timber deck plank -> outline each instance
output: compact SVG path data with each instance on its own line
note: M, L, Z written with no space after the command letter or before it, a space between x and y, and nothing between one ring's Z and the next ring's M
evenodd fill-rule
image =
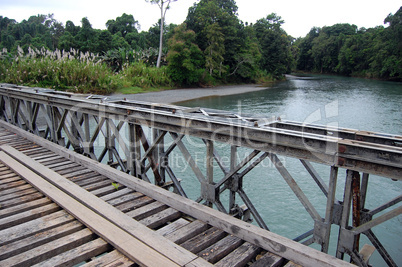
M72 182L78 187L73 190L77 201L97 210L102 207L99 212L106 215L107 220L136 237L139 231L146 233L141 242L150 242L152 249L165 257L173 259L176 264L190 266L207 266L209 261L219 266L244 266L261 262L262 256L256 261L257 254L263 251L267 254L264 249L239 238L230 233L230 225L233 221L212 211L196 206L191 206L192 212L188 212L187 201L178 200L178 196L149 184L145 185L142 181L132 177L128 183L125 174L103 166L79 155L75 156L72 152L43 140L39 146L31 142L31 149L28 142L13 143L15 147L24 151L22 155L28 156L20 161L26 166L35 170L40 176L53 182L62 181L60 186L65 192L66 182ZM54 246L54 253L31 256L26 262L50 265L65 262L90 261L82 266L111 266L122 264L121 266L130 266L135 263L121 254L122 248L116 243L111 243L103 238L99 239L93 231L89 231L91 237L81 244L75 244L69 248L68 242ZM66 211L60 210L29 221L15 225L0 232L0 246L6 230L17 229L16 237L7 237L8 244L20 244L42 231L47 231L51 233L53 229L77 222L74 217L65 212L67 221L61 222L62 216L50 217L54 214L61 214ZM7 210L6 217L17 215L47 206L52 202L48 199L42 196L42 198L4 209L0 209L0 222L3 210ZM3 192L24 194L22 188L28 184L17 184L10 182L11 187L0 190L0 200ZM242 236L246 233L256 234L254 230L245 233L242 225L238 228ZM79 189L83 190L95 198L80 198L84 195ZM120 184L118 191L111 183L113 182ZM14 259L26 252L7 258L6 260ZM1 147L9 154L17 153L5 148ZM0 164L0 170L7 170L6 165ZM172 207L172 203L181 201L180 205ZM130 226L136 219L139 223L134 227ZM98 256L93 259L82 260L93 255ZM289 262L278 255L273 255L285 262ZM28 233L22 233L22 228L28 228ZM257 243L263 242L264 238L258 237ZM105 204L111 207L102 211ZM143 223L150 227L138 227ZM81 231L90 230L82 226ZM224 226L218 229L214 224ZM18 139L18 135L9 134L14 137ZM117 210L125 213L123 217ZM20 154L15 154L15 158L19 158ZM34 157L39 160L32 163ZM3 130L8 131L0 127L0 134ZM36 231L32 220L36 223ZM31 141L39 139L32 137ZM54 242L59 242L56 236ZM97 255L103 251L104 255ZM54 222L44 222L49 220Z
M238 247L238 248L215 264L215 266L222 267L230 266L233 267L238 267L243 266L249 262L254 258L255 258L261 249L257 246L254 245L247 242Z
M102 230L101 234L126 253L130 255L141 264L148 265L157 265L176 266L176 264L170 260L131 236L117 227L77 202L73 201L69 197L52 186L49 185L39 177L17 162L8 157L2 152L0 152L0 160L7 160L7 164L11 167L26 179L29 177L29 181L39 187L54 198L60 205L60 203L71 212L77 216L99 234ZM62 254L64 256L58 256L57 259L70 258L67 255L68 251L84 244L90 241L94 238L94 233L88 229L84 229L77 232L34 248L30 250L8 258L0 262L0 265L4 264L6 266L15 264L30 265L36 264L48 259L54 255ZM12 231L7 231L8 235L4 232L10 228L0 232L1 245L22 239L28 233L33 234L47 229L49 223L54 223L54 219L45 221L43 217L36 220L26 223L31 225L31 232L25 230L29 227L25 224L15 226ZM22 232L19 237L15 238L15 233ZM14 240L11 238L10 233L13 233ZM142 252L135 252L135 248ZM55 213L59 215L63 215L59 212ZM121 238L124 242L118 242ZM41 221L44 221L40 228ZM74 218L69 215L67 217ZM77 259L81 259L77 255Z
M3 152L0 152L0 159L5 158L15 171L26 178L30 171L28 167L31 167L40 173L44 177L51 177L51 181L70 194L75 195L81 201L98 212L101 212L105 218L99 216L82 204L78 204L78 202L71 202L65 192L53 188L52 190L46 188L51 187L47 181L42 181L39 176L31 174L29 178L38 186L43 184L43 188L50 197L57 199L58 203L63 203L63 207L68 209L72 214L79 217L81 221L91 225L91 229L95 230L97 234L105 238L120 250L124 251L124 253L132 253L133 247L141 247L141 254L135 253L130 255L142 264L149 265L157 265L176 266L176 264L184 265L194 260L197 256L186 251L175 245L169 243L167 239L160 238L148 228L142 228L140 223L136 222L129 217L124 217L123 214L116 213L117 210L105 202L100 202L98 198L61 176L59 176L51 170L46 168L41 168L40 164L20 154L15 150L2 147L3 150L21 160L27 167L21 166L21 164L11 158L7 158ZM117 241L120 239L128 239L124 235L129 234L116 226L118 225L129 231L131 238L122 243ZM152 244L151 247L144 247L141 242L147 244ZM140 238L143 241L137 243L136 238ZM162 239L157 241L153 239ZM127 227L131 227L130 231ZM76 194L81 192L81 195Z

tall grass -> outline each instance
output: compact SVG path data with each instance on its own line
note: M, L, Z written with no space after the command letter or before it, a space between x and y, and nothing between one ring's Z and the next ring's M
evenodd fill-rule
M15 58L4 49L0 54L0 81L2 82L32 86L44 87L83 93L109 94L120 88L126 87L156 88L154 87L171 87L172 83L166 72L166 67L159 68L149 67L140 62L132 63L125 63L123 69L118 73L114 72L98 55L80 52L73 49L69 51L52 51L44 49L39 50L30 48L26 55L20 47Z
M132 86L144 88L170 87L174 86L170 78L167 73L167 67L163 66L159 68L150 67L146 66L143 62L138 62L131 64L126 64L120 73Z

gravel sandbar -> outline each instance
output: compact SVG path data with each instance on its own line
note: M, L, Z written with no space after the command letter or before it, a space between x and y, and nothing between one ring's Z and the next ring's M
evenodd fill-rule
M267 89L267 87L255 84L248 84L246 85L241 85L219 86L211 88L199 88L177 89L166 90L162 91L145 93L133 94L114 94L108 97L110 99L120 99L125 98L128 100L147 101L145 102L161 103L170 104L204 97L219 96L239 94L256 91Z

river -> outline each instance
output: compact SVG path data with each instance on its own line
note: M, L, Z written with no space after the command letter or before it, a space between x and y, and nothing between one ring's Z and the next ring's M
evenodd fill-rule
M274 116L286 120L342 127L346 128L402 135L402 83L332 76L314 75L300 79L290 79L276 84L264 90L249 93L226 96L210 97L178 103L179 105L191 107L206 107L235 112L241 114L254 114L269 117ZM244 184L245 190L265 220L270 230L290 238L294 238L298 235L312 229L312 220L284 181L268 161L267 163L254 170L245 178ZM380 240L398 265L402 265L402 215L373 228ZM294 159L284 158L284 163L321 215L324 217L326 199L301 164ZM383 177L370 176L368 198L365 206L371 209L402 194L402 184ZM340 169L336 198L342 201L345 176L345 171ZM323 178L328 183L329 167L317 164L313 164ZM387 266L376 251L370 261L373 266ZM330 252L333 256L338 228L332 226L332 232ZM190 181L183 180L183 186L186 190L199 192L199 188ZM361 246L366 243L370 243L367 238L363 237L360 242Z

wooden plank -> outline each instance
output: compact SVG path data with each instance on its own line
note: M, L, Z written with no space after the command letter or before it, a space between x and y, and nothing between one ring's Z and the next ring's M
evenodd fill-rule
M157 228L169 222L178 218L180 218L182 213L172 208L168 208L166 209L161 211L157 213L139 221L141 223L152 229Z
M99 238L94 240L77 247L58 255L34 265L36 267L43 267L66 266L74 266L74 265L89 259L98 255L105 252L111 248L111 246L101 238Z
M48 258L52 257L56 255L64 252L87 242L93 239L93 233L88 229L84 229L80 231L61 238L34 248L30 250L8 258L4 260L0 261L0 266L12 266L16 265L21 266L30 266L38 263Z
M257 261L252 264L251 266L254 267L263 267L268 266L275 267L282 266L284 262L285 259L269 252L266 252L265 254L261 256L257 256Z
M8 189L3 190L2 189L1 194L5 196L6 195L15 194L13 193L17 192L31 188L33 187L31 185L26 183L26 184Z
M33 143L27 140L23 140L19 139L18 142L17 144L17 142L13 144L13 147L19 150L22 149L29 147L31 147Z
M8 169L10 168L5 167L4 168L0 168L0 177L3 175L11 173L14 173L10 170Z
M54 158L49 158L42 160L35 160L38 162L44 165L45 166L52 165L54 166L52 167L58 167L53 165L55 165L58 164L61 164L57 166L61 166L63 164L65 164L69 161L62 157L56 157Z
M4 201L0 203L1 207L3 208L7 208L14 205L17 205L39 199L43 197L43 194L39 192L35 191L37 193L33 193L19 197L17 197L13 199Z
M0 184L5 184L17 181L21 179L19 176L13 173L9 174L7 174L1 177L0 178Z
M45 197L43 198L25 203L18 205L13 206L6 209L0 209L0 219L19 213L39 207L46 205L51 203L51 200Z
M11 146L17 146L23 143L25 141L20 141L22 140L18 139L18 137L13 137L15 138L11 138L8 140L4 140L0 142L0 144L5 144Z
M243 242L243 240L239 238L232 235L229 235L224 238L198 253L198 255L208 261L208 262L215 263L227 255L231 252L239 247Z
M107 180L106 180L91 184L84 186L82 188L90 192L94 190L95 190L111 185L113 181L109 179Z
M150 203L154 202L155 201L151 198L147 196L142 197L138 198L135 201L124 203L116 206L114 207L122 212L128 212L134 209L136 209Z
M18 150L22 152L23 152L27 150L32 149L32 147L37 147L37 145L35 143L31 142L29 142L31 143L26 146L17 148L19 149Z
M0 172L7 170L9 170L9 168L3 164L0 164Z
M160 202L156 201L152 200L153 201L146 201L150 203L149 204L139 207L133 210L126 213L126 214L136 220L141 220L145 218L163 210L167 208L168 206ZM152 198L147 197L145 197L146 200Z
M213 227L183 243L180 245L184 248L194 253L198 253L213 244L217 242L226 236L227 234L223 231L217 228Z
M60 156L51 151L50 151L47 153L36 155L32 155L29 157L39 162L42 160L46 160L47 159L56 157L60 157Z
M261 249L257 246L254 245L247 242L243 244L238 248L216 263L215 266L220 267L224 267L228 266L235 267L240 267L244 266L257 256L257 255Z
M193 201L167 191L139 179L133 179L130 175L70 151L59 147L49 142L43 142L43 140L37 140L44 146L59 154L67 157L71 160L78 162L87 168L92 170L101 172L105 176L112 177L117 182L153 198L197 219L207 221L212 225L216 226L253 244L257 244L263 248L287 259L291 259L302 264L312 266L316 265L339 266L352 266L351 264L334 257L288 239L272 232L270 232L217 211L204 206ZM34 135L29 137L36 140Z
M133 179L131 175L122 172L88 158L82 155L77 154L32 134L26 133L25 131L7 123L0 121L0 125L14 132L22 135L26 138L58 154L78 163L87 168L99 172L108 177L112 177L117 182L142 193L152 196L155 199L162 202L195 218L207 221L212 225L218 227L251 243L256 244L267 250L298 263L311 266L323 265L330 266L353 266L351 264L324 253L303 245L271 232L259 228L220 212L206 207L193 201L156 187L146 182L139 179Z
M144 196L144 195L138 192L135 192L131 193L122 195L118 198L115 198L107 201L110 205L115 206L129 202ZM117 190L116 194L118 192Z
M53 163L62 162L67 160L65 158L60 156L56 154L54 154L48 157L36 159L35 160L40 163L46 166L46 164L51 163L49 162Z
M65 192L72 196L89 207L94 211L98 212L110 222L120 227L152 248L180 265L184 265L194 260L197 256L177 245L165 238L164 238L145 226L137 222L117 209L116 209L103 201L99 201L99 198L89 193L80 187L51 170L46 168L44 169L42 165L34 161L11 147L5 146L0 147L4 151L0 153L1 157L4 152L12 154L14 157L15 164L21 165L15 159L17 159L36 171L39 171L43 177L36 177L40 182L45 183L44 178L56 184L64 190L59 193ZM21 175L22 169L25 172L30 172L30 170L23 166L14 167L8 166ZM56 194L55 192L60 190L50 190L45 194L49 196ZM132 248L128 241L125 245ZM109 242L111 242L102 235L101 236ZM19 167L18 171L14 169L17 168ZM125 250L119 249L123 252ZM115 233L113 233L114 238Z
M73 172L79 171L86 170L86 168L81 166L76 166L78 167L73 167L60 170L57 170L57 173L61 175L65 175Z
M53 169L55 171L59 170L56 168L59 167L68 165L74 167L79 166L76 163L69 161L68 160L64 158L65 159L53 162L49 162L46 164L40 162L40 163L48 168Z
M46 230L12 243L7 244L7 245L2 247L0 251L0 261L10 257L24 252L49 242L78 231L82 230L85 227L79 221L75 220L57 227Z
M15 187L22 186L20 185L24 185L27 183L23 180L19 180L21 181L18 181L10 183L4 184L0 184L0 191L9 189Z
M111 251L111 252L101 256L83 265L80 266L83 267L90 267L109 266L120 266L118 267L126 266L130 266L134 263L116 250Z
M127 188L123 188L125 189L120 189L116 190L115 188L114 192L108 194L101 197L100 198L105 201L107 202L113 199L118 198L122 196L127 194L134 193L135 191L131 189Z
M27 222L34 219L39 218L57 211L60 209L56 204L52 203L50 203L50 204L33 209L6 217L7 218L0 219L0 230L9 228L10 227Z
M88 185L97 183L102 182L107 180L110 181L111 184L113 182L109 179L105 177L101 176L97 176L95 177L90 178L79 180L81 181L74 181L76 184L82 187L84 187Z
M32 188L27 188L29 189L21 190L20 190L12 194L10 194L2 195L0 198L0 205L2 209L7 208L5 207L17 205L20 203L26 202L25 198L27 195L31 195L35 193L41 195L39 196L43 196L42 194L38 193L38 191L36 189Z
M180 244L188 240L205 231L209 228L208 224L199 220L197 220L185 226L184 226L176 231L165 236L168 238L168 239L175 243Z
M145 238L152 245L151 247L136 239L133 233L144 238L143 231L152 231L149 229L139 229L140 224L128 217L130 221L130 234L118 227L113 220L118 222L126 217L124 214L117 213L116 209L106 203L101 201L96 197L86 192L86 191L49 169L43 169L39 163L35 162L28 157L9 147L7 147L17 154L19 159L26 163L33 164L36 171L47 172L52 172L46 177L52 177L53 180L58 180L59 186L70 189L71 196L80 195L81 201L85 200L95 206L102 215L106 217L111 216L112 220L107 220L82 204L74 200L68 195L28 169L28 168L22 165L14 159L7 156L4 152L0 152L0 160L7 161L7 165L16 172L42 191L50 198L79 219L84 224L110 243L131 259L138 263L143 265L162 266L178 266L168 258L172 253L165 256L156 251L152 242L158 243L161 248L165 248L166 252L167 243L157 239L158 236L152 232L153 238ZM174 249L170 247L169 252L189 253L179 247ZM184 260L188 262L187 256L176 260L180 262ZM193 255L191 260L197 256Z
M116 190L114 186L112 185L108 185L110 186L107 186L91 191L92 194L98 197L101 197L107 195L111 193L116 192ZM125 189L124 185L123 187L122 185L122 189ZM132 189L131 191L133 191Z
M69 170L79 166L77 163L67 161L65 162L53 164L56 166L45 166L51 169L56 172L68 169Z
M73 221L75 218L71 216L67 213L62 210L33 220L29 221L0 231L0 244L5 245L9 243L14 242L32 235L39 233L44 230L58 226Z
M181 218L179 218L173 222L155 231L158 233L162 235L163 236L165 236L173 232L190 223L188 220Z
M40 154L38 155L52 154L53 152L41 146L37 145L38 146L34 147L31 149L23 151L24 154L28 156L36 155Z
M89 178L94 176L97 174L94 171L86 169L82 169L84 170L79 170L72 172L71 172L67 174L63 174L63 176L73 181L78 179L82 177L83 178Z

